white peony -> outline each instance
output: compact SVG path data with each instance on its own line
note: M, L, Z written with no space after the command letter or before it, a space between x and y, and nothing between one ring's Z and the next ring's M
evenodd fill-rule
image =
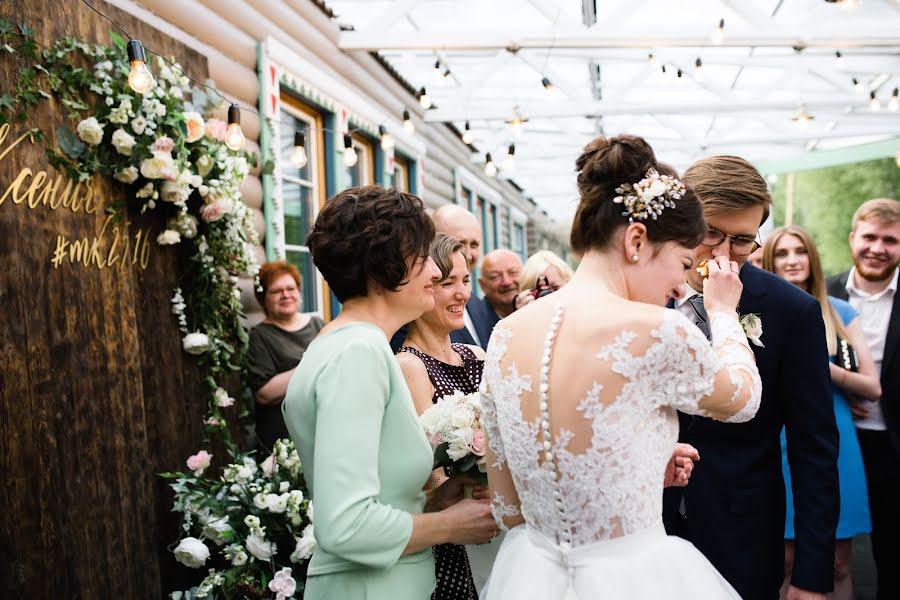
M202 354L210 348L210 342L209 338L206 334L199 332L193 332L184 336L183 341L183 348L188 354L198 355Z
M93 146L99 145L103 138L104 133L103 128L99 123L96 117L90 117L79 122L76 128L77 133L80 139L86 143Z
M152 158L145 159L141 162L140 171L143 176L149 179L174 179L177 175L174 160L169 152L154 151Z
M205 123L202 117L199 113L192 111L186 111L183 116L185 118L187 130L186 140L189 144L202 138L205 134Z
M296 546L290 557L290 562L298 563L311 557L317 545L314 535L314 529L312 524L308 524L303 531L301 537L296 538Z
M269 508L269 495L267 494L259 493L254 496L253 501L255 507L261 510L265 510Z
M275 544L266 540L263 536L256 532L253 532L246 540L246 547L250 554L262 561L267 561L271 559L276 550Z
M114 178L119 181L128 184L130 184L136 181L139 175L138 169L134 166L127 167L118 171L114 174Z
M184 565L193 568L198 568L204 565L210 554L208 547L199 539L191 537L186 537L180 541L174 552L175 558Z
M276 514L282 514L287 510L288 502L288 494L276 494L268 494L268 507L270 512Z
M454 461L462 459L472 452L470 448L474 435L474 430L470 427L464 427L454 431L449 441L449 446L447 450L448 457Z
M113 133L111 140L113 145L118 153L124 156L131 156L133 147L136 143L135 138L124 130L120 128Z
M180 234L176 231L168 229L159 234L157 238L157 243L160 245L172 245L180 243L181 239Z

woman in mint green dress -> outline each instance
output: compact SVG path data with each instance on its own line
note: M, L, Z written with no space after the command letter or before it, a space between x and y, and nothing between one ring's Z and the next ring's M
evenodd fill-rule
M427 254L435 230L419 198L393 189L369 186L346 189L326 203L306 241L314 262L342 306L340 315L325 327L312 342L290 381L282 408L287 428L298 450L314 507L314 531L318 545L309 564L304 600L422 600L430 596L435 585L432 546L444 543L466 544L486 542L499 531L486 501L462 500L461 485L443 485L429 495L423 489L432 471L432 451L421 427L404 378L387 342L399 328L434 307L433 284L442 275Z

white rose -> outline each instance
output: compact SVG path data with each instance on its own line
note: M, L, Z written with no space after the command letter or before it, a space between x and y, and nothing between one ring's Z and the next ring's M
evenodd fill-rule
M89 145L96 146L102 141L104 133L103 128L99 123L96 117L90 117L79 122L76 128L77 133L80 139Z
M260 521L258 517L254 515L247 515L244 519L245 524L251 531L254 531L260 527Z
M199 539L191 537L187 537L182 539L174 551L176 560L189 567L194 568L198 568L204 565L210 554L208 547Z
M314 535L313 525L309 524L304 529L300 538L296 538L296 548L290 556L290 562L299 563L311 557L317 545Z
M250 554L262 561L268 561L276 551L275 544L267 541L264 537L255 532L246 539L246 547Z
M238 550L234 555L232 559L232 566L240 566L244 565L248 561L248 557L247 553L243 550Z
M290 490L289 495L292 502L298 505L302 502L304 498L304 493L300 490Z
M283 493L287 492L290 488L290 482L286 481L282 481L279 485L279 491Z
M159 234L157 238L157 243L160 245L172 245L180 243L181 239L180 234L176 231L168 229Z
M280 494L268 494L268 499L269 511L275 514L282 514L287 510L288 500L288 495L286 494L278 495Z
M472 427L466 427L456 430L452 435L447 452L449 458L454 461L462 459L471 453L470 447L474 434Z
M226 517L220 517L220 518L209 521L203 529L203 535L208 538L214 541L217 545L222 546L228 541L231 536L227 535L233 531Z
M114 178L119 181L128 184L130 184L137 180L139 173L138 169L134 166L130 166L118 171L114 174Z
M190 196L190 189L176 183L165 181L161 187L161 196L164 201L177 204L183 203Z
M175 169L174 160L169 152L154 151L152 158L145 159L141 162L140 171L143 176L149 179L156 179L169 178L169 175L175 175Z
M189 144L202 138L205 134L205 123L202 117L199 113L192 111L186 111L183 116L185 118L187 130L186 140Z
M220 387L218 387L214 393L214 397L216 398L217 405L221 408L226 408L232 406L235 402L234 398L230 397L227 392L227 391Z
M133 148L136 142L135 138L124 130L120 128L113 133L111 140L113 145L118 153L125 156L131 156Z
M259 493L254 496L253 501L254 505L259 509L264 510L269 508L269 495L267 494Z
M236 480L240 482L247 482L253 477L254 473L252 469L246 466L243 466L238 469L236 476Z
M132 129L136 135L142 135L147 127L147 121L142 115L139 115L132 119L131 122Z
M198 355L202 354L208 350L210 346L210 340L206 334L199 332L186 334L183 339L183 348L188 354Z

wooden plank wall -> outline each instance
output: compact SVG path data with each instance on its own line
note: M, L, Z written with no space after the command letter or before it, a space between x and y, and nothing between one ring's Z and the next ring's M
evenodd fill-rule
M169 302L186 249L157 246L154 239L164 225L164 216L130 214L132 243L138 230L150 241L146 269L128 259L105 268L62 260L56 267L51 262L59 235L71 240L98 236L104 223L103 205L130 192L124 187L96 176L93 186L96 213L14 203L11 193L0 206L0 511L0 596L28 598L159 598L185 581L183 568L175 564L165 547L179 537L167 485L157 477L158 471L184 469L184 459L199 448L206 401L197 367L181 349L180 336ZM111 25L78 0L0 0L0 15L30 24L43 45L69 33L108 43ZM207 72L205 58L100 0L92 3L153 49L176 57L191 75L203 81ZM0 194L4 193L24 167L56 177L41 150L24 140L0 160ZM14 124L0 147L0 154L28 127L39 126L50 135L66 117L53 102L34 111L28 124ZM0 91L13 88L18 74L6 57L0 58ZM110 224L100 247L105 258L112 240Z

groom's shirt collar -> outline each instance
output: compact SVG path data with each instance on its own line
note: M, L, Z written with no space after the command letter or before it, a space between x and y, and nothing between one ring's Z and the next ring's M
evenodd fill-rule
M687 303L689 299L699 294L695 289L688 284L685 284L685 294L680 298L676 300L675 307L679 309Z

